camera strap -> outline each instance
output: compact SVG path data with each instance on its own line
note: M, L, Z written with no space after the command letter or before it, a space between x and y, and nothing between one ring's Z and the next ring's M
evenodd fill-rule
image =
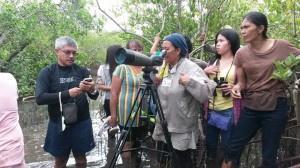
M60 110L62 116L63 116L62 107L61 96L61 92L59 92L59 96Z
M232 61L229 69L224 79L224 81L226 81L229 73L232 67L233 63L233 61ZM216 65L219 69L220 65L220 59L217 59L216 61ZM213 99L213 109L211 110L216 111L214 110L215 106L215 97L217 96L214 96ZM216 78L218 78L218 71L216 74Z
M61 125L62 131L64 131L66 127L65 122L64 124L65 119L63 115L62 107L61 96L61 92L59 92L59 101L60 105L61 119Z
M226 81L229 73L232 67L233 63L233 61L232 61L229 69L224 79ZM216 65L219 69L220 67L220 59L217 59L216 61ZM216 77L218 77L218 71L216 74Z

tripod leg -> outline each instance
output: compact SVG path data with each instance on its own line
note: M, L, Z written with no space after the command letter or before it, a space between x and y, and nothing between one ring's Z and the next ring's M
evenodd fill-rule
M144 97L146 92L149 93L150 90L150 94L153 98L153 100L158 107L158 109L157 116L158 114L160 121L161 126L162 124L162 130L164 134L164 136L166 140L166 145L168 148L167 153L166 151L152 150L153 151L157 152L164 153L168 159L167 163L168 162L167 166L170 167L174 168L178 167L178 160L173 148L170 135L168 131L167 124L163 114L161 104L158 95L157 90L156 90L154 85L151 85L151 86L147 84L144 88L140 87L133 105L136 105L138 97L142 101ZM119 138L118 143L116 146L117 150L110 164L109 168L114 168L116 164L117 159L120 153L125 152L127 152L121 149L123 149L123 148L128 135L133 125L134 120L135 120L137 115L140 111L141 114L141 103L140 101L137 110L134 110L134 106L131 109L129 116L126 121L125 125L130 125L127 130L123 129L121 135L120 140ZM143 150L146 147L142 146L144 147L139 146L140 147L132 149L126 150L129 151ZM141 167L140 166L141 164L140 159L135 166ZM142 90L143 90L142 95L143 96L139 97L140 92ZM169 161L169 158L171 158L171 161ZM129 162L125 161L129 164L131 163ZM132 112L135 111L135 113Z
M181 165L180 164L173 148L173 147L169 131L168 132L167 121L165 119L162 108L161 103L159 99L159 98L157 90L154 85L152 85L151 90L151 94L156 105L158 105L158 109L157 114L160 120L160 124L161 124L164 135L168 149L171 155L172 160L172 164L171 167L177 167L177 165Z
M170 158L171 160L170 156L169 156L164 153L157 153L156 160L157 158L158 165L160 168L163 167L171 167L170 162ZM157 145L156 149L163 151L168 151L169 153L167 144L161 141L157 141L156 144Z
M110 164L109 168L114 168L116 164L117 158L118 158L120 153L122 153L122 151L126 143L126 140L129 133L136 119L136 117L140 111L141 109L141 103L138 103L139 96L142 91L141 101L144 97L145 93L145 88L142 86L140 86L139 90L136 96L132 107L131 108L130 114L129 114L123 129L122 128L121 136L116 146L116 151ZM137 109L135 109L136 102L138 105ZM129 154L123 154L126 156L130 155L130 151ZM130 145L128 143L126 147ZM130 125L127 128L126 126ZM126 131L125 128L127 129ZM124 151L123 153L125 153Z

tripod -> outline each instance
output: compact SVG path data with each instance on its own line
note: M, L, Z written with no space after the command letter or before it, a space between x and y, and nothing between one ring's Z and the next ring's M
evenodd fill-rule
M125 128L121 131L121 135L116 145L116 151L114 155L110 164L109 168L114 168L115 166L120 153L128 151L131 151L138 150L142 152L145 150L148 150L163 153L172 158L172 164L176 166L177 159L175 159L175 155L170 136L169 132L167 128L167 123L163 114L161 105L156 87L150 78L150 74L154 69L151 67L147 66L142 69L144 73L143 77L144 77L145 84L141 85L134 101L134 105L137 103L140 93L142 93L137 110L133 113L134 109L134 106L131 109L129 116L126 121L125 126L130 122L130 126L129 126L127 130ZM124 145L127 137L137 115L139 110L141 110L142 101L145 95L149 95L152 96L153 101L158 107L158 109L157 114L160 120L165 138L168 149L169 152L165 151L147 148L140 140L141 144L139 147L126 150L123 151ZM131 122L130 121L131 119L132 113L133 115L133 119Z

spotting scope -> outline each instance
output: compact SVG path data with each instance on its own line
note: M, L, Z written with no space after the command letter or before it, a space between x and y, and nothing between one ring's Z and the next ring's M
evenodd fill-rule
M163 60L167 52L164 50L158 55L153 55L149 57L145 55L138 52L133 51L128 49L123 48L119 48L116 52L116 56L115 58L117 63L119 64L123 64L139 66L159 66L163 64Z

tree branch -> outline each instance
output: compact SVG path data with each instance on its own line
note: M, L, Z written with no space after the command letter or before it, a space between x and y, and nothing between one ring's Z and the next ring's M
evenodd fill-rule
M162 12L162 25L160 30L159 33L160 34L163 32L165 23L165 12L164 8L159 5L159 7Z
M207 34L208 29L208 25L209 19L213 11L215 10L216 6L214 3L213 5L209 10L205 18L204 19L204 23L202 28L202 32L206 34ZM224 2L226 0L222 0L220 4L217 8L220 8ZM202 49L201 52L200 56L202 59L203 53L204 52ZM206 41L204 40L202 43L202 45L205 45ZM216 0L215 3L217 3ZM208 2L207 0L206 3Z
M177 7L177 11L178 15L177 20L177 33L180 33L181 31L181 26L180 22L181 18L181 0L178 0Z
M193 37L195 38L193 39L197 39L201 31L202 23L202 19L203 7L202 3L199 3L198 1L198 8L200 15L199 13L198 20L198 25L197 30Z
M206 44L202 45L192 51L189 55L190 55L192 58L194 54L200 50L205 46L205 45ZM201 59L202 59L202 58L201 57Z
M295 3L297 2L292 2L294 3L293 10L293 29L294 37L296 38L297 37L297 33L296 20L296 7Z
M294 156L296 157L292 157L284 159L283 159L280 161L279 161L277 165L280 165L286 162L289 162L295 160L300 159L300 156ZM294 165L295 167L296 168L298 166L300 166L300 164L296 164L298 165Z
M120 26L122 25L120 25L109 15L101 8L99 3L98 0L96 0L97 4L99 10L103 13L111 20L124 32L127 33L127 31L122 27Z
M0 48L4 42L5 38L5 34L4 33L0 33Z
M99 10L103 13L111 20L121 29L124 33L134 35L139 37L143 39L152 45L154 43L152 42L148 39L135 33L129 32L125 29L119 24L109 15L101 8L99 3L98 0L96 0L97 4Z
M22 44L20 45L22 46L18 47L20 48L10 54L8 57L9 58L5 61L8 62L9 62L16 56L26 48L30 43L28 42L26 42Z

